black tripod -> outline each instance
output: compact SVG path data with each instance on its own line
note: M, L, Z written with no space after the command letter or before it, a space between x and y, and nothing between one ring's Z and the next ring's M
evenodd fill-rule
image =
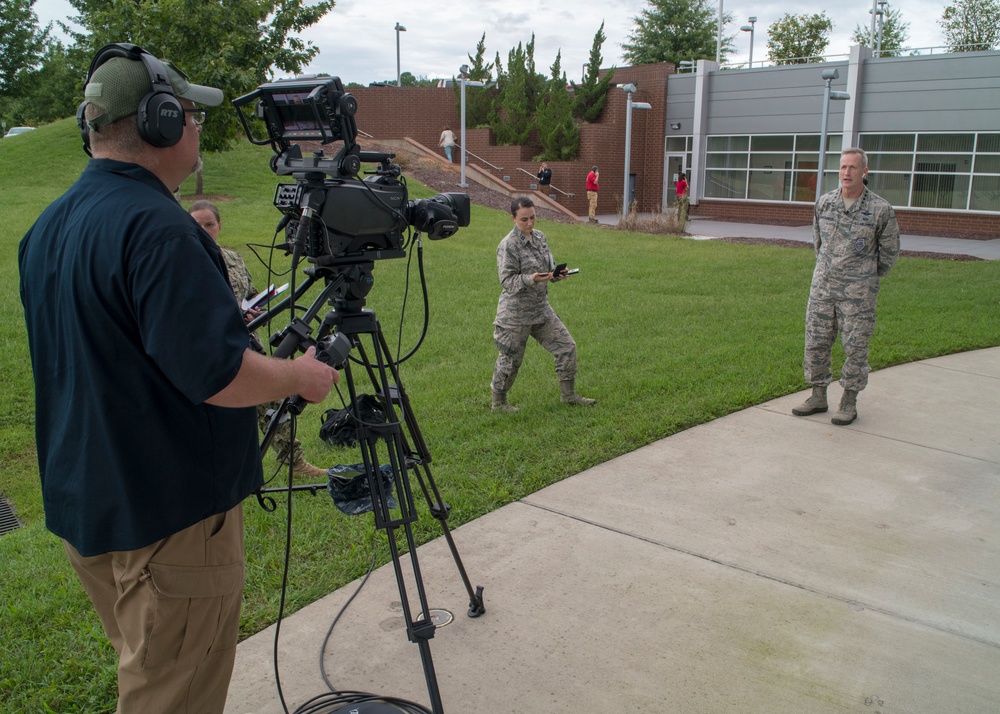
M308 279L290 296L248 325L252 330L289 306L321 278L327 285L306 311L302 319L294 318L286 329L275 336L275 357L288 357L312 344L317 344L317 357L342 369L350 399L349 411L355 424L377 528L386 531L409 640L418 645L433 713L444 712L429 645L435 631L422 580L411 524L418 519L409 474L414 473L432 516L438 521L469 596L468 617L477 617L485 612L481 585L473 589L447 523L450 506L443 500L429 468L431 457L418 425L375 313L363 307L372 283L373 261L363 259L307 269ZM361 417L352 359L368 377L386 417L383 423L365 423ZM395 533L400 527L404 533L420 608L420 616L415 620L412 615ZM294 397L285 400L272 417L260 446L263 454L286 412L300 413L305 404ZM276 507L268 492L306 490L314 494L328 484L311 484L259 490L257 499L267 511ZM310 326L327 303L335 307L324 316L314 340ZM389 487L382 478L384 464L389 466L391 477ZM396 495L397 509L389 507L392 490ZM347 351L355 351L358 357L347 359Z

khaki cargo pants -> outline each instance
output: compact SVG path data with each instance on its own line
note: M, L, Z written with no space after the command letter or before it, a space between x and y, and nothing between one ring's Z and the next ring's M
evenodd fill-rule
M65 550L97 612L107 635L118 654L119 714L201 714L223 712L235 659L244 578L243 515L242 504L225 513L219 514L142 549L85 557L64 541Z

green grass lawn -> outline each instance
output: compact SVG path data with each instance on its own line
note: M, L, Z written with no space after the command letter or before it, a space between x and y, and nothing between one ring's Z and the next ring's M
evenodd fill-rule
M551 301L579 344L578 390L598 400L596 409L572 408L560 404L551 357L533 343L509 399L522 409L511 416L489 411L489 383L495 354L490 331L499 292L494 250L511 225L508 215L474 206L471 226L449 240L424 243L431 323L425 344L400 372L433 457L433 473L452 509L453 528L572 474L689 427L803 388L801 364L805 306L813 262L813 252L620 232L586 225L540 224L557 259L582 270L579 275L551 287ZM5 635L0 643L0 709L6 712L94 712L114 709L115 658L56 538L44 528L33 439L33 387L19 297L16 255L18 241L44 207L74 182L86 162L73 121L64 120L0 145L0 194L3 198L0 271L0 385L2 403L0 492L11 500L26 527L0 537L0 621ZM873 370L948 353L1000 345L1000 262L952 262L902 257L883 285L871 358ZM382 564L389 558L384 536L374 532L370 517L343 517L326 496L297 495L293 501L293 531L287 612L293 611L364 574L374 547ZM246 244L269 245L279 214L271 205L275 177L268 168L269 150L243 143L231 153L206 156L204 193L221 197L222 243L241 250L259 286L286 283L288 276L271 277ZM247 504L248 579L241 632L245 637L274 622L278 610L287 509L281 498L276 513L264 513L251 498ZM378 261L370 300L391 345L407 352L419 335L423 315L413 250L405 320L400 321L409 259ZM341 403L335 393L326 404L307 408L298 424L309 461L324 467L358 460L356 452L328 447L318 437L320 413ZM422 543L441 532L420 501L421 519L414 529ZM289 258L279 254L271 260L276 270L287 270ZM430 196L426 187L412 185L411 196ZM194 191L191 178L182 192Z

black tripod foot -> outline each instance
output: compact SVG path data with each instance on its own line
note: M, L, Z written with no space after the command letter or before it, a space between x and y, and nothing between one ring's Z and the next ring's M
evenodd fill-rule
M477 586L474 599L470 600L470 605L467 615L471 618L475 618L485 613L485 607L482 595L483 591L483 586Z

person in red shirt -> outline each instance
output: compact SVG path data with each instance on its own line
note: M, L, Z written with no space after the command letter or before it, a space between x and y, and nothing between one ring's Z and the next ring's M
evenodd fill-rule
M689 201L689 196L688 192L689 186L684 173L681 173L675 184L676 194L677 216L680 223L686 223L688 213Z
M589 210L589 222L594 223L598 223L596 216L597 203L598 199L599 181L599 168L595 165L588 174L586 181L586 187Z

